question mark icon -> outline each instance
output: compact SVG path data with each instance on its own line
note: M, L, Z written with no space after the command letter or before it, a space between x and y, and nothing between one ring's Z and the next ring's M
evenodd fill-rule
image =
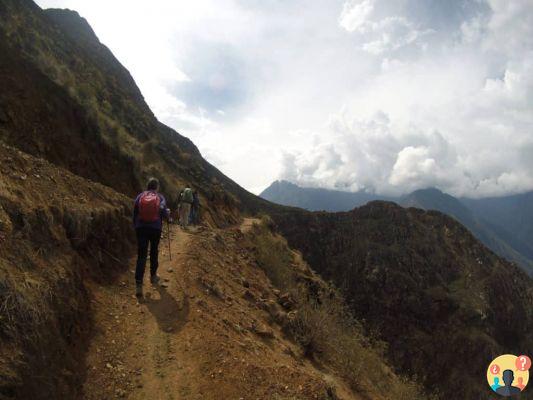
M493 364L490 368L491 373L494 375L498 375L500 371L500 369L499 365L495 364Z
M515 365L518 371L526 371L530 369L531 365L531 360L528 356L524 355L519 355L521 356L518 356L515 362Z

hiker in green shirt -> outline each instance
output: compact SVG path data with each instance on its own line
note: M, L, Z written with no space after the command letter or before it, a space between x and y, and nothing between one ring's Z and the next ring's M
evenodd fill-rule
M189 222L190 213L192 204L194 200L193 193L192 189L189 187L185 187L180 194L179 199L179 222L182 228L186 228L188 226Z

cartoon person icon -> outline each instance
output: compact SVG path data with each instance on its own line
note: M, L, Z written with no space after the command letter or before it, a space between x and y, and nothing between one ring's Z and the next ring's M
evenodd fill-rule
M525 386L523 382L523 377L518 377L518 383L516 384L516 388L517 387L522 391L524 390Z
M499 387L495 392L503 396L508 397L516 395L521 393L521 389L517 387L512 386L512 384L514 380L514 374L512 370L508 369L503 371L503 381L505 385L506 386Z
M492 389L496 392L499 387L501 387L501 385L499 383L499 377L494 377L494 382L491 386Z

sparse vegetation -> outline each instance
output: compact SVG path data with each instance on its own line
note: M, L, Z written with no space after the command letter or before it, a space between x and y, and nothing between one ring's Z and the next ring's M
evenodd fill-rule
M272 232L273 222L269 217L262 217L260 225L255 223L249 237L256 255L257 262L275 286L294 297L297 305L294 314L285 328L292 338L301 345L303 355L317 362L323 363L343 377L355 392L370 394L378 393L388 399L401 400L428 399L416 381L397 376L384 361L385 344L376 340L370 340L363 332L361 325L353 316L342 297L336 289L318 280L322 286L318 291L309 287L310 280L302 277L306 273L298 269L294 253L287 245L286 240Z
M274 237L266 233L267 226L273 223L268 216L263 216L261 225L255 223L253 228L256 233L254 240L256 255L256 259L259 265L264 271L275 286L283 290L291 290L295 288L295 276L294 271L287 267L293 262L294 256L288 247L286 241L281 237Z

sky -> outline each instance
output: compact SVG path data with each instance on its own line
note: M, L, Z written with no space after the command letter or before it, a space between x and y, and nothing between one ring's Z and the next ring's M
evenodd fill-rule
M300 185L395 195L433 186L454 195L474 197L498 196L533 190L533 0L299 0L37 0L41 7L73 8L89 21L99 38L130 71L158 119L194 141L205 158L240 185L257 194L277 179L285 179Z

